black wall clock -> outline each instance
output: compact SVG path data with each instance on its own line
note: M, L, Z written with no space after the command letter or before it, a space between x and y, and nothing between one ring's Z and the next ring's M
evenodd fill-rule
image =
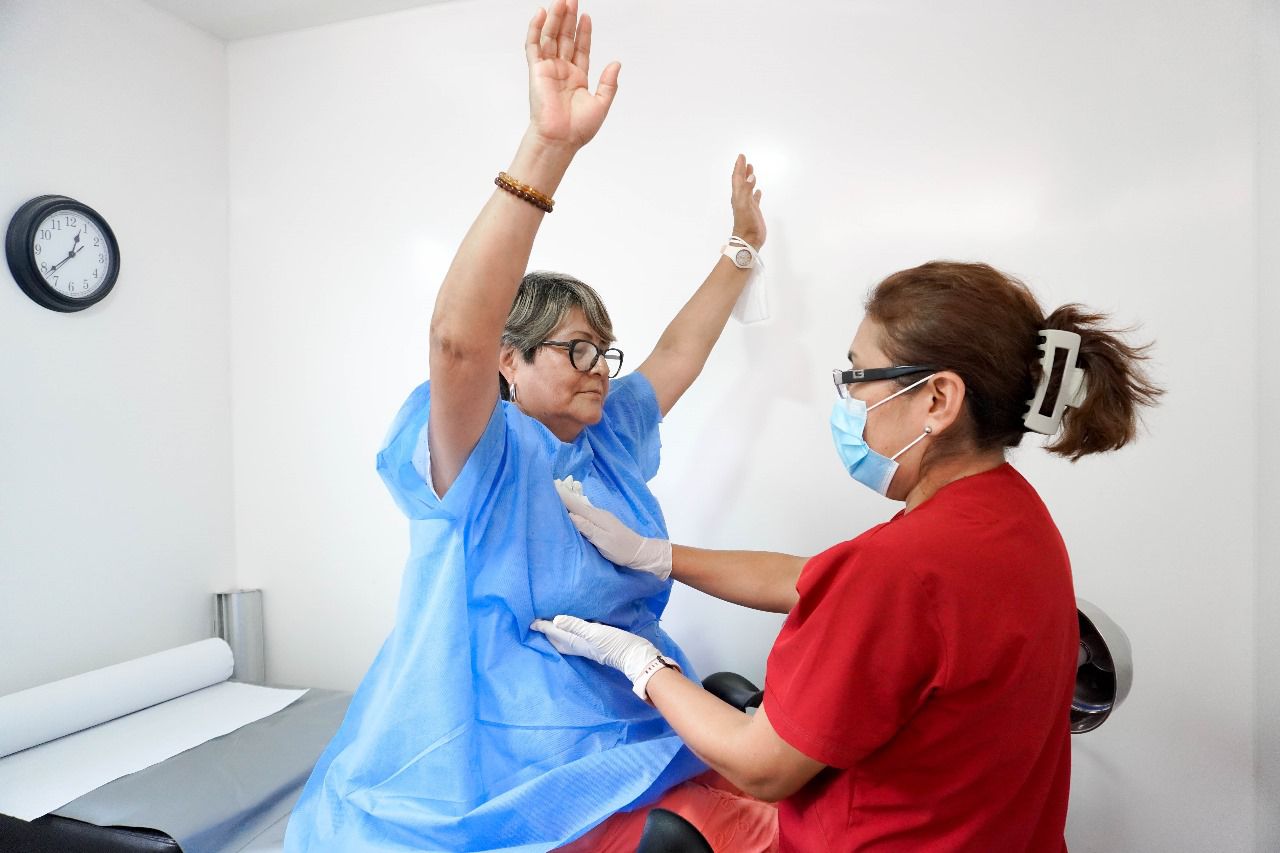
M58 195L44 195L30 200L21 206L11 220L6 235L5 247L9 268L21 289L35 302L48 309L61 312L80 311L100 301L112 290L118 276L120 261L117 241L106 221L93 209L71 198Z

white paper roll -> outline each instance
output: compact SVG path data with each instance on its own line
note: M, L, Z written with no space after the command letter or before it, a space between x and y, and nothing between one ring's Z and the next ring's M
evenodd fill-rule
M82 730L226 680L231 675L233 667L232 653L226 642L218 638L212 638L82 674L0 697L0 757Z

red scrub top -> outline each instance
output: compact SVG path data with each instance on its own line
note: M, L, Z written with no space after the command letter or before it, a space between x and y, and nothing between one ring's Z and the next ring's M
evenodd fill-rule
M1070 771L1069 712L1077 661L1078 627L1068 556L1057 528L1035 490L1008 464L946 485L925 503L809 560L796 584L800 599L787 618L768 660L764 706L773 727L786 742L828 767L778 807L781 851L1063 851Z

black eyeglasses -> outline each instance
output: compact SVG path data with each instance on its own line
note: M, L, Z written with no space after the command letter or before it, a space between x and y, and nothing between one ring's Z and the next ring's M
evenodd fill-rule
M926 372L937 371L936 367L917 365L906 365L881 368L839 370L838 368L832 371L833 379L837 395L842 399L850 397L848 386L852 384L898 378L898 377Z
M609 378L616 377L621 369L624 355L622 351L616 348L602 349L592 342L587 340L576 339L569 341L546 340L540 346L551 346L566 349L573 367L581 372L591 372L602 356L605 360Z

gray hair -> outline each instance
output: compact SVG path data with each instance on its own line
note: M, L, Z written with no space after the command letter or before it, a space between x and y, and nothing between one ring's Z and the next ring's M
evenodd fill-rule
M574 307L581 308L592 331L606 344L614 342L613 328L610 317L598 293L588 285L567 274L543 271L526 273L519 286L502 333L501 345L513 347L527 363L531 363L538 348L561 323L568 312ZM500 398L510 400L509 386L505 378L499 373Z

